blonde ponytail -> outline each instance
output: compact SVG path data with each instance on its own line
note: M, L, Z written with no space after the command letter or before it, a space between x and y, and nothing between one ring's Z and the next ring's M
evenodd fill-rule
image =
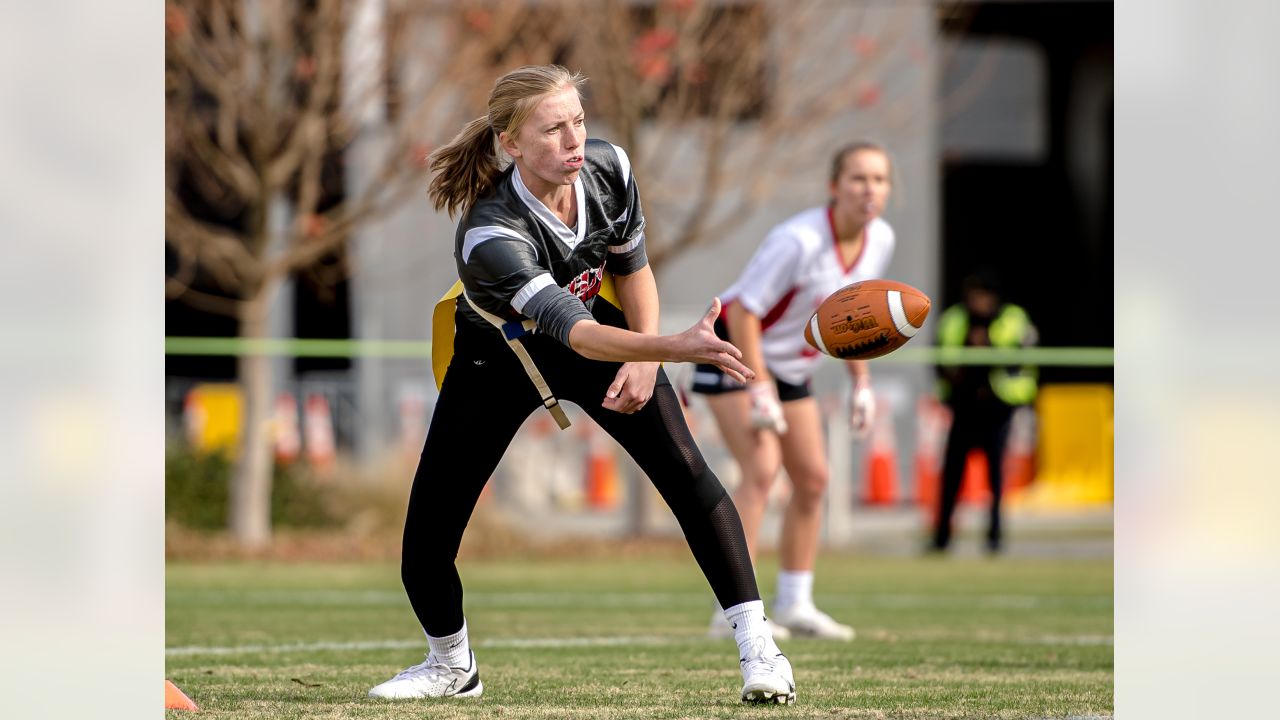
M497 136L504 131L514 137L544 96L571 87L580 91L587 78L558 65L524 66L508 73L497 80L488 101L488 113L471 121L446 145L433 152L428 160L428 167L435 175L428 188L428 196L436 210L445 209L452 218L458 211L466 213L477 200L492 190L494 181L502 169L496 143Z
M437 211L445 209L452 218L460 209L464 213L479 198L490 190L494 179L501 170L496 147L496 138L485 115L472 120L446 145L433 152L428 159L429 168L435 175L429 185L428 196Z

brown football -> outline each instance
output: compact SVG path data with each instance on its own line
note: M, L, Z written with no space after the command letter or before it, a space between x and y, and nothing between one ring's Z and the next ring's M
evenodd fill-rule
M808 343L825 354L845 360L863 360L883 356L902 346L920 330L929 312L931 301L924 293L904 283L878 279L855 283L838 290L823 301L806 326L804 336Z

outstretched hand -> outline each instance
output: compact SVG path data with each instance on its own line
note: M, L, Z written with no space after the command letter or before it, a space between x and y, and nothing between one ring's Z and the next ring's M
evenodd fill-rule
M747 382L755 377L755 373L741 362L742 354L740 350L730 343L719 338L715 333L714 324L721 311L721 301L716 297L707 313L692 327L676 336L676 353L680 361L712 364L718 367L731 377L740 382Z

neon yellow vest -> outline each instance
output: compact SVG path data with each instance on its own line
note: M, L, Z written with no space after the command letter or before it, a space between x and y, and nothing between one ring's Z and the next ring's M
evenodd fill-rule
M1022 366L1017 372L1011 372L1007 367L993 367L988 378L993 392L1007 405L1021 405L1030 403L1036 398L1038 371L1034 366ZM1014 348L1023 346L1032 326L1028 314L1019 306L1012 304L1004 304L988 328L988 336L993 347ZM963 347L969 328L969 315L963 304L957 304L946 309L938 322L938 342L941 347ZM944 380L939 380L939 394L945 398L949 393L949 384Z

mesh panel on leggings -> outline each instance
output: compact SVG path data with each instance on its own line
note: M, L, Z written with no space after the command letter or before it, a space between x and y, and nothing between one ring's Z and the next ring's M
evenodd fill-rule
M726 494L712 511L709 519L712 530L719 540L718 547L725 556L728 577L712 581L712 588L722 608L732 607L743 602L759 600L760 596L740 517L730 497Z
M651 401L656 403L664 424L675 445L675 450L695 477L703 474L707 467L701 453L697 447L687 425L678 397L670 385L661 385L656 387Z

